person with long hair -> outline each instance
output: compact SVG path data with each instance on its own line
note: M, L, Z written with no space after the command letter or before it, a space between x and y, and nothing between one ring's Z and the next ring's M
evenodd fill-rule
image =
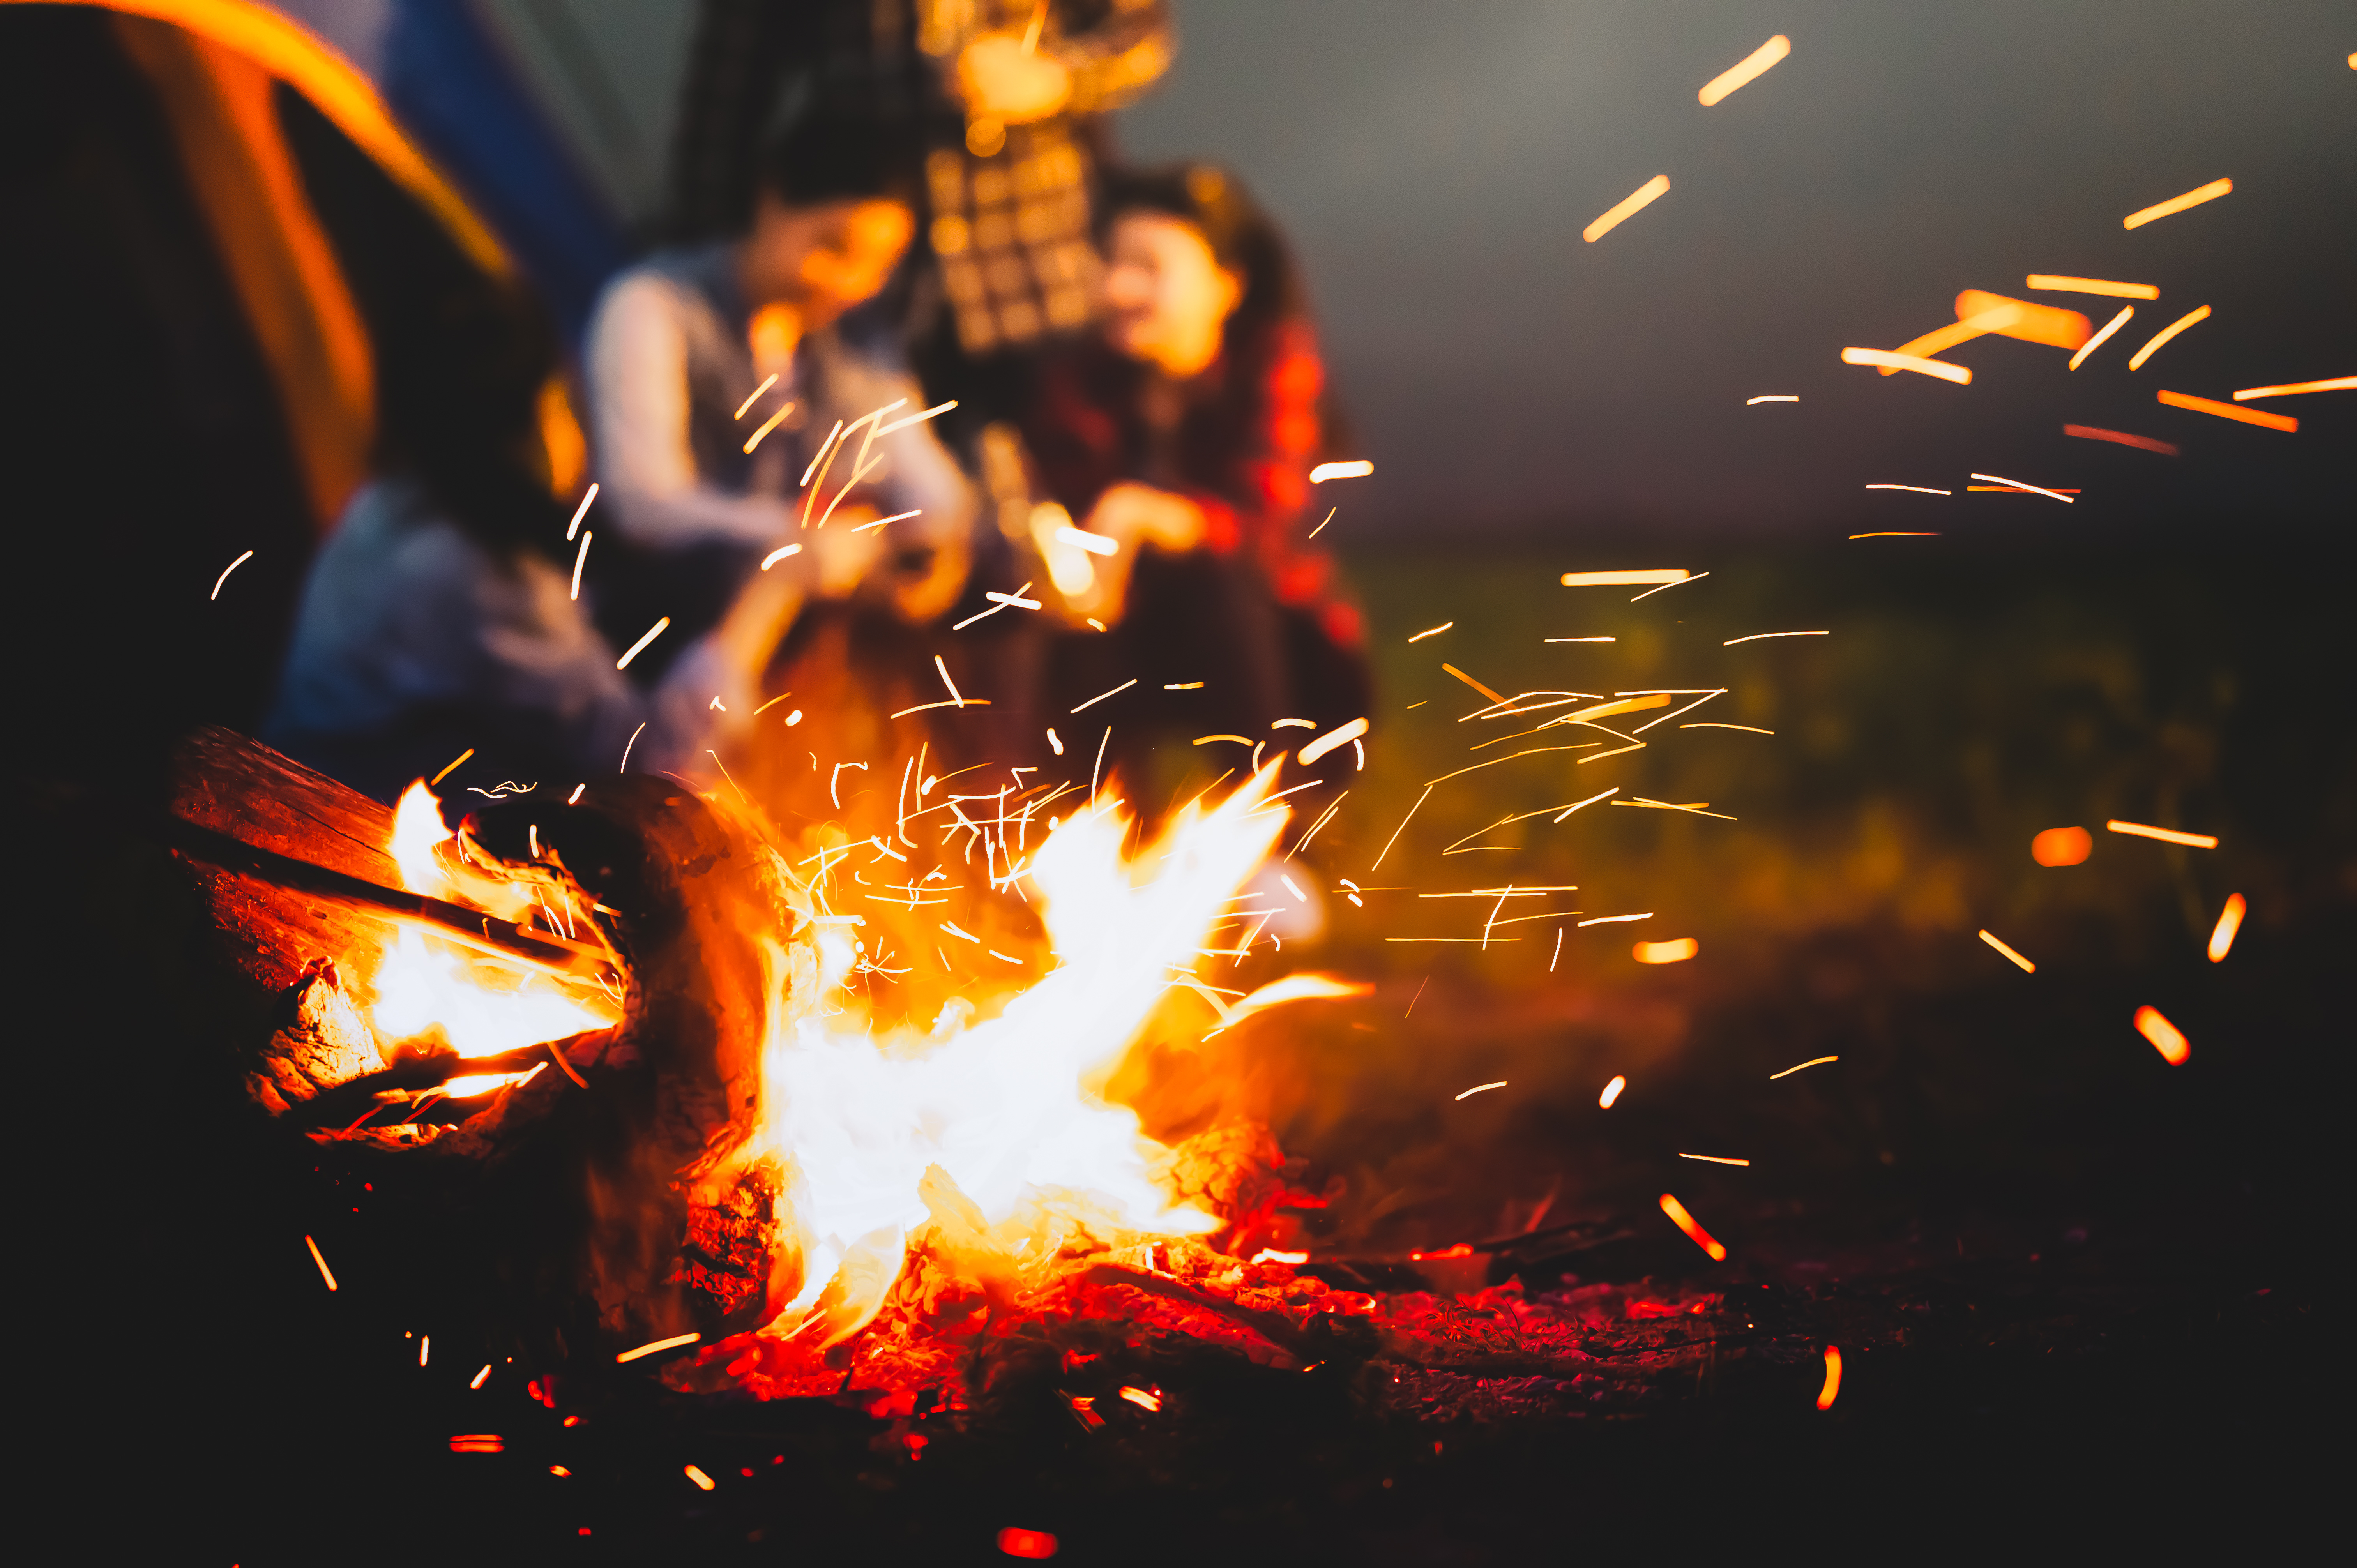
M1323 730L1365 714L1370 684L1360 615L1342 591L1331 558L1308 540L1309 471L1326 450L1329 424L1324 372L1297 271L1279 232L1231 174L1200 165L1112 176L1102 200L1106 259L1102 320L1092 342L1045 365L1020 428L1034 479L1031 540L1074 628L1049 659L1049 714L1134 676L1142 689L1104 715L1133 782L1191 770L1168 765L1170 743L1219 733L1285 744L1293 719Z

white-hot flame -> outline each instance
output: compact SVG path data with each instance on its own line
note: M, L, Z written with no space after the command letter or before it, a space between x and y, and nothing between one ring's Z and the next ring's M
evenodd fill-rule
M390 1044L439 1033L460 1058L476 1058L612 1026L621 1015L599 993L565 987L520 964L507 963L403 925L384 949L370 987L375 996L369 1016L379 1037ZM426 784L414 781L399 801L389 847L407 891L447 899L459 896L508 919L529 914L534 906L534 886L469 873L455 876L445 845L455 847L455 836L444 824L438 804Z
M1214 1230L1217 1219L1175 1202L1147 1174L1159 1147L1143 1135L1135 1112L1091 1092L1115 1067L1174 977L1189 974L1227 903L1265 857L1287 813L1266 800L1273 768L1215 809L1184 808L1157 843L1127 861L1120 850L1131 822L1115 809L1084 810L1051 832L1028 872L1059 967L1009 1004L998 1017L967 1027L954 1003L931 1036L880 1040L810 1015L771 1031L763 1057L763 1115L753 1153L774 1158L788 1178L777 1218L802 1256L802 1287L770 1331L796 1334L823 1322L821 1342L843 1338L871 1319L902 1266L908 1237L931 1219L970 1250L1034 1258L1047 1215L1092 1229L1170 1235Z

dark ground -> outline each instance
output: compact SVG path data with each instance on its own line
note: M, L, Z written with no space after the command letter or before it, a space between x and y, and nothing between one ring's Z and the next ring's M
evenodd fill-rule
M223 1011L198 913L156 853L91 829L91 802L135 803L138 774L78 772L70 746L48 752L19 854L49 913L25 934L24 1017L39 1152L22 1187L27 1283L18 1345L59 1402L39 1422L46 1479L27 1506L103 1558L152 1538L172 1561L554 1560L990 1560L1002 1526L1054 1531L1067 1561L1294 1558L1497 1563L1613 1545L1677 1555L1773 1543L1850 1556L1980 1541L2034 1552L2229 1541L2246 1553L2294 1540L2324 1509L2341 1382L2336 1260L2346 958L2357 924L2346 628L2329 543L2309 530L2249 527L2168 539L2008 520L1981 538L1679 550L1714 579L1568 625L1555 571L1653 562L1662 546L1357 561L1387 660L1364 818L1338 817L1325 869L1366 884L1458 886L1439 848L1492 818L1575 796L1493 768L1479 796L1433 800L1381 880L1363 870L1467 711L1441 658L1500 684L1546 685L1540 638L1602 630L1623 638L1587 690L1731 684L1725 718L1781 732L1731 763L1689 738L1638 755L1628 792L1715 802L1740 824L1631 811L1532 839L1475 873L1605 888L1592 908L1653 908L1650 935L1696 934L1703 957L1665 970L1631 964L1621 927L1544 976L1532 943L1433 962L1381 939L1426 918L1402 904L1349 910L1323 961L1380 980L1375 997L1244 1036L1251 1102L1341 1196L1310 1231L1317 1251L1393 1251L1510 1230L1552 1189L1552 1217L1626 1219L1639 1240L1523 1273L1525 1288L1645 1279L1666 1300L1717 1292L1707 1364L1574 1419L1421 1419L1353 1353L1308 1375L1246 1369L1179 1345L1115 1351L1096 1381L1158 1383L1170 1402L1084 1434L1053 1393L1074 1380L1017 1356L962 1420L929 1419L921 1460L888 1424L831 1405L700 1403L640 1381L573 1382L551 1412L503 1363L479 1393L464 1384L499 1349L457 1263L486 1240L316 1175L308 1153L260 1142L221 1098L223 1054L256 1022ZM2032 866L2030 832L2117 815L2219 832L2207 855L2103 835L2085 867ZM1725 636L1805 624L1837 635L1721 674ZM2139 1003L2159 1004L2194 1040L2190 1064L2169 1069L2126 1024ZM2253 918L2226 964L2201 960L2207 921L2228 889L2251 897ZM1652 1207L1671 1186L1734 1251L1712 1266ZM1824 1341L1850 1359L1836 1407L1813 1409ZM1986 923L2042 960L2023 977L1973 939ZM450 1454L453 1432L500 1432L500 1455ZM317 1235L344 1286L328 1295L300 1242ZM1689 1165L1677 1150L1744 1154L1751 1170ZM1820 1053L1845 1059L1770 1085L1767 1073ZM1405 634L1457 615L1460 631L1407 649ZM1633 1081L1609 1114L1594 1094L1613 1071ZM1513 1087L1458 1104L1457 1089L1501 1076Z

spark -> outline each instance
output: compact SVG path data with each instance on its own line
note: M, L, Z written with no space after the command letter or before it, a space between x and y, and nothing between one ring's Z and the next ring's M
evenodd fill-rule
M2016 484L2000 485L1975 485L1966 487L1969 493L2010 494L2032 493L2029 489ZM2061 499L2075 497L2083 492L2076 489L2061 489L2045 492Z
M662 618L619 659L616 665L617 671L626 669L638 654L655 640L670 625L670 617Z
M1587 742L1556 746L1528 748L1502 757L1491 759L1458 769L1428 782L1427 789L1438 783L1471 772L1532 755L1538 755L1572 749L1579 749L1599 743ZM1613 753L1598 754L1608 756Z
M1704 572L1652 588L1632 597L1630 602L1633 603L1653 594L1664 591L1689 582L1698 581L1710 575L1710 572Z
M1869 490L1889 490L1947 496L1953 495L1953 490L1892 483L1871 483L1863 487Z
M1318 525L1311 530L1306 537L1314 539L1317 535L1332 519L1339 510L1339 507L1331 508L1326 518L1322 520Z
M1379 867L1393 847L1409 822L1430 794L1437 780L1428 784L1415 804L1410 810L1370 869L1370 875Z
M1915 371L1962 385L1971 384L1972 372L1968 367L1898 352L1853 347L1843 349L1840 356L1843 363L1880 366Z
M784 722L787 727L792 727L798 725L802 719L804 715L802 710L796 708L789 713Z
M430 1335L422 1336L420 1342L418 1365L423 1368L428 1364L430 1349Z
M1677 1157L1704 1162L1748 1168L1752 1163L1749 1159L1705 1155L1681 1152Z
M2181 1065L2190 1058L2190 1043L2186 1036L2153 1006L2144 1005L2138 1008L2133 1017L2134 1026L2154 1047L2170 1066Z
M2007 958L2027 973L2035 973L2036 964L2003 940L1986 929L1982 929L1977 933L1982 940Z
M887 517L880 518L870 522L860 524L849 531L853 532L864 532L883 527L890 523L921 515L921 508Z
M1673 1195L1665 1193L1661 1196L1660 1206L1668 1217L1715 1261L1724 1261L1727 1255L1727 1250L1709 1235Z
M2126 306L2102 328L2074 352L2067 367L2073 371L2100 346L2134 317L2134 306Z
M996 950L985 948L985 951L991 956L1019 966L1025 961L1019 958L1005 954Z
M1360 717L1331 731L1303 746L1297 755L1297 763L1304 768L1311 766L1335 749L1367 734L1369 730L1369 720L1364 717Z
M1728 815L1706 811L1707 802L1693 803L1677 803L1663 802L1641 797L1632 797L1625 800L1615 800L1612 805L1669 810L1733 821L1740 820Z
M774 386L780 379L780 372L772 372L744 400L732 416L732 421L740 421L761 395Z
M1705 107L1714 106L1737 91L1758 78L1789 55L1791 48L1789 38L1780 34L1771 38L1737 65L1711 80L1698 91L1698 101Z
M1598 1100L1599 1108L1610 1109L1626 1088L1628 1082L1624 1075L1615 1075L1603 1089Z
M1691 960L1698 951L1699 942L1694 938L1682 938L1666 941L1636 943L1632 948L1632 956L1638 962L1652 965L1673 963Z
M218 577L208 600L217 601L220 591L230 575L239 566L254 555L255 550L248 549L230 564Z
M2272 413L2227 403L2162 390L2156 395L2161 403L2290 433L2298 432L2299 423L2296 417Z
M760 564L760 569L766 571L780 561L801 553L803 547L799 542L783 546L765 556Z
M1828 630L1801 630L1796 631L1753 634L1723 642L1722 646L1732 646L1741 643L1759 639L1789 637L1821 636L1830 635Z
M1295 897L1297 901L1305 904L1308 902L1308 896L1293 881L1289 875L1280 873L1279 880Z
M492 1434L454 1434L449 1441L451 1453L500 1453L503 1451L503 1441L500 1435Z
M1637 742L1610 751L1600 752L1590 757L1579 759L1576 766L1582 766L1635 750L1646 748L1647 743Z
M1013 1557L1033 1560L1043 1560L1054 1556L1058 1549L1058 1538L1049 1532L1008 1527L998 1531L996 1542L1002 1553ZM1102 1418L1087 1411L1085 1400L1076 1398L1073 1402L1076 1410L1089 1415L1095 1423L1102 1424Z
M1959 309L1958 319L1901 345L1897 352L1902 355L1927 358L1989 333L2006 333L2019 328L2029 310L2047 308L1982 294L1978 291L1968 291L1959 297L1959 305L1976 296L1997 303L1977 310ZM1885 365L1878 373L1886 377L1895 374L1900 366Z
M2133 299L2156 300L2160 290L2155 285L2050 274L2029 274L2025 286L2034 290L2077 293Z
M1618 640L1614 637L1583 637L1576 638L1547 639L1542 640L1547 644L1562 643L1612 643Z
M2256 398L2337 391L2357 390L2357 375L2247 389L2233 392L2233 398L2236 403Z
M1762 394L1747 399L1746 405L1749 406L1770 403L1797 403L1801 400L1797 394Z
M825 441L812 459L799 483L798 488L808 487L820 464L832 450L835 441L844 432L844 422L838 417Z
M1076 714L1087 708L1131 688L1139 682L1135 677L1120 685L1088 700L1070 710L1071 714Z
M1255 744L1252 737L1230 733L1222 733L1194 738L1191 744L1197 746L1215 742L1232 742L1250 746Z
M2216 848L2221 841L2215 836L2193 833L2118 820L2108 820L2105 824L2107 831L2126 835L2148 838L2170 843L2201 848Z
M1310 1253L1307 1251L1286 1251L1264 1247L1258 1251L1250 1261L1254 1265L1272 1261L1292 1265L1306 1263L1309 1259Z
M1314 730L1317 726L1314 720L1297 717L1286 717L1272 722L1270 728L1296 727Z
M1119 1391L1119 1397L1149 1412L1158 1412L1161 1408L1161 1397L1158 1392L1125 1385Z
M1429 973L1420 984L1417 991L1412 998L1408 1007L1403 1015L1404 1019L1412 1015L1413 1009L1427 986L1431 978Z
M1836 1062L1840 1059L1837 1056L1828 1055L1805 1061L1770 1076L1770 1081L1773 1081L1798 1072L1811 1067Z
M1435 636L1452 628L1455 623L1451 620L1411 636L1407 640L1411 644L1427 638Z
M1292 854L1298 855L1310 841L1331 821L1338 811L1342 798L1350 792L1346 789L1325 811L1297 842Z
M1065 749L1063 744L1051 726L1046 729L1046 736L1055 755L1059 757L1064 755Z
M758 717L760 713L766 711L770 707L787 699L791 694L791 691L782 693L762 703L754 710L753 716Z
M1558 927L1557 939L1550 962L1549 969L1550 973L1554 972L1560 957L1564 932L1563 928Z
M2158 333L2130 358L2127 368L2132 371L2137 371L2163 346L2179 333L2209 317L2212 312L2211 306L2204 305L2189 313Z
M1508 1080L1499 1080L1472 1087L1454 1096L1455 1101L1461 1101L1472 1095L1491 1090L1508 1087Z
M2212 963L2221 962L2227 957L2246 912L2247 905L2243 896L2238 893L2229 896L2210 937L2207 947L2207 955Z
M1165 683L1162 689L1168 691L1178 691L1204 689L1206 682L1198 681L1189 682Z
M1093 533L1068 524L1056 529L1054 536L1060 542L1066 543L1097 555L1109 556L1118 553L1120 546L1118 542L1109 537Z
M1669 191L1671 182L1666 175L1657 175L1639 188L1628 197L1595 220L1583 230L1583 240L1591 244L1630 217Z
M1698 722L1680 725L1681 729L1706 727L1727 729L1772 736L1776 733L1772 730L1727 723Z
M647 722L643 721L634 731L630 742L626 743L626 746L618 773L626 772L629 757L634 747L636 740L647 725Z
M1640 569L1636 570L1566 573L1560 578L1561 585L1567 587L1661 585L1666 585L1686 580L1693 575L1685 569Z
M468 1383L470 1391L479 1390L489 1377L492 1369L491 1364L487 1362Z
M952 399L933 407L877 427L876 434L878 439L899 429L932 419L959 406L957 400ZM888 408L880 412L889 412ZM893 406L900 405L897 402Z
M1849 535L1850 540L1882 537L1940 537L1936 532L1920 531L1886 531Z
M583 533L571 576L570 598L575 601L578 599L582 575L589 545L594 536L594 531Z
M1606 923L1625 923L1652 918L1652 911L1587 918L1578 922L1579 928Z
M2066 436L2108 442L2172 456L2180 456L2180 450L2176 445L2155 438L2098 427L2067 424L2062 428Z
M476 748L470 746L449 763L428 781L429 788L437 786L453 771L475 754Z
M2123 220L2123 229L2133 230L2150 222L2188 209L2232 192L2233 186L2231 177L2215 180L2179 196L2130 214Z
M567 798L565 802L568 806L577 804L586 787L586 781L576 784L576 789Z
M565 538L569 541L573 538L587 512L599 492L600 485L593 481L587 488L569 523Z
M692 1483L701 1489L708 1492L715 1489L716 1484L712 1477L693 1463L683 1466L683 1474Z
M1841 1383L1843 1361L1841 1353L1837 1347L1828 1345L1824 1350L1824 1360L1825 1371L1824 1384L1815 1401L1816 1408L1822 1411L1830 1409L1837 1398Z
M1444 662L1441 666L1442 670L1491 699L1492 703L1502 704L1509 701L1493 690L1450 664Z
M756 430L744 445L742 450L747 455L750 455L766 436L791 413L794 405L790 402L784 404Z
M312 1237L307 1234L304 1238L307 1247L314 1260L327 1289L332 1293L339 1289L338 1283L325 1261L320 1250Z
M953 703L963 706L965 702L952 680L942 657L937 653L934 657L936 667Z
M618 1364L626 1363L669 1349L698 1342L701 1338L700 1332L692 1331L687 1333L651 1342L618 1354L615 1359Z
M1103 760L1110 739L1110 727L1108 725L1101 737L1100 747L1092 767L1090 799L1092 804L1096 800L1098 793L1098 780L1101 774Z
M1373 472L1373 464L1368 460L1351 460L1319 464L1313 467L1308 477L1311 483L1322 483L1331 479L1368 477Z
M2071 495L2056 490L2036 486L1994 475L1973 473L1970 478L2013 489L2041 494L2067 504L2075 504Z

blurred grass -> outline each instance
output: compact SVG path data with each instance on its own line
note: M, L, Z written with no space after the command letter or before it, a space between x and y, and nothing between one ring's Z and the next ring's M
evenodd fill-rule
M1380 982L1365 1004L1286 1009L1218 1042L1203 1059L1156 1052L1171 1121L1224 1091L1273 1120L1287 1145L1350 1176L1340 1230L1436 1242L1523 1214L1552 1186L1595 1199L1654 1181L1741 1182L1674 1159L1674 1150L1776 1155L1788 1177L1939 1165L2043 1173L2083 1168L2106 1143L2087 1108L2139 1104L2157 1058L2126 1025L2135 1004L2152 1000L2190 1030L2211 1073L2259 1049L2299 1083L2330 1034L2329 953L2357 905L2357 776L2336 673L2348 668L2346 623L2302 539L2138 540L2006 521L1975 537L1838 541L1824 547L1588 543L1502 552L1359 553L1348 564L1370 615L1380 690L1365 768L1307 858L1367 889L1363 911L1335 896L1325 949L1283 955ZM1726 687L1726 694L1645 733L1646 749L1582 763L1624 742L1563 726L1474 749L1553 715L1469 721L1487 701L1440 668L1445 660L1501 693ZM1497 929L1491 946L1392 938L1479 938L1498 900L1418 896L1510 885L1578 890L1507 902L1498 914L1652 912L1649 920L1578 929L1573 915ZM1559 587L1564 570L1674 565L1711 575L1631 603L1635 589ZM2201 950L2224 897L2239 890L2253 909L2233 960L2213 971ZM2075 822L2094 834L2085 865L2041 868L2028 853L2038 831ZM1598 802L1557 823L1537 815L1618 785L1621 797L1708 804L1736 822ZM2104 832L2111 817L2218 834L2216 851L2177 848ZM1428 781L1491 757L1588 739L1599 745L1522 757L1437 784L1410 817ZM1694 961L1641 966L1633 941L1696 938ZM1976 938L1986 927L2039 962L2026 976ZM1770 1087L1767 1073L1827 1052L1845 1060ZM1610 1115L1595 1100L1614 1072L1632 1086ZM1722 646L1729 639L1787 629L1832 634ZM2162 1074L2166 1093L2194 1094L2195 1074ZM1501 1078L1511 1087L1458 1103L1458 1091ZM1679 728L1704 721L1776 732Z

